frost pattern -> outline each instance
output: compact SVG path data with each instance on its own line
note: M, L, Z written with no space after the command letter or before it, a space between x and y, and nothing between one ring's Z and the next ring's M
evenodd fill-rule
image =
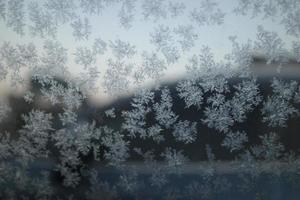
M262 52L262 54L266 56L267 60L267 64L269 64L273 62L285 62L287 56L287 52L284 48L284 44L282 40L280 39L276 33L267 31L261 26L258 26L258 35L257 33L258 42L256 42L255 47L258 51L259 53Z
M47 36L56 37L57 30L57 26L55 24L54 18L48 10L44 9L36 2L31 2L29 5L29 17L32 23L32 25L30 25L30 31L33 36L39 36L43 38Z
M130 58L136 54L135 46L131 45L127 42L122 41L118 39L114 42L111 41L109 45L115 57L119 60L121 60L125 58Z
M76 41L77 40L88 40L91 33L91 26L88 18L84 18L84 19L79 18L70 24L73 29L73 35Z
M187 25L185 26L179 26L174 30L177 35L181 38L179 41L180 46L181 44L182 51L188 51L193 47L195 46L195 42L198 38L198 34L196 34L196 33L193 26L191 25Z
M231 133L227 133L225 138L224 139L222 143L222 146L224 146L230 150L231 152L235 151L240 150L244 147L244 143L248 141L248 138L245 132L229 132Z
M169 27L164 25L160 25L156 28L155 28L154 32L150 34L151 38L151 42L154 46L155 44L156 49L162 53L166 59L168 63L168 64L175 63L177 62L180 56L179 51L177 46L175 46L175 42L173 36L171 35L171 31Z
M280 21L285 27L285 29L287 33L292 35L299 36L299 23L297 19L297 17L299 14L299 1L295 0L286 1L286 0L265 1L253 0L255 1L245 0L239 0L237 7L233 10L238 14L240 14L245 15L249 13L253 16L252 17L260 16L260 15L265 18L271 18L273 19L279 16L280 16Z
M128 89L129 85L130 82L128 78L132 71L132 64L128 64L122 61L109 59L107 62L109 67L105 73L104 77L103 86L104 87L106 92L111 95L119 95L123 93Z
M173 124L175 123L178 117L176 115L172 110L172 99L170 95L170 91L167 89L163 89L162 91L161 98L160 102L155 103L153 107L155 112L155 117L159 124L168 128Z
M140 91L133 99L131 105L134 108L130 111L124 111L122 114L125 120L125 121L122 126L122 128L128 132L130 137L136 137L140 135L142 138L147 136L147 132L145 128L146 122L146 116L151 110L152 109L148 106L152 101L153 103L154 93L146 90L144 91Z
M24 8L24 0L9 0L7 3L7 14L5 18L6 20L7 26L12 28L13 30L14 31L19 34L22 35L24 34L24 28L25 24L24 19L25 15Z
M279 126L284 127L286 126L286 122L289 118L299 114L299 112L292 104L295 92L297 88L297 82L293 81L289 83L284 83L286 82L274 78L272 82L272 86L274 94L273 95L268 97L268 99L264 102L262 110L262 114L264 115L263 121L268 123L269 126L274 127Z
M11 110L10 106L6 103L2 101L0 103L0 123L5 119L9 112L11 112Z
M143 58L143 63L141 68L140 69L141 76L144 78L146 75L146 77L158 80L163 75L165 70L167 69L165 61L163 59L159 58L157 54L153 52L151 53L145 52L142 54Z
M171 14L171 17L177 17L183 14L186 9L186 7L184 3L169 1L169 6L168 6L170 14Z
M6 0L1 0L0 3L0 16L2 20L5 20L6 16Z
M247 0L238 0L234 6L234 14L272 20L285 31L289 38L285 38L272 27L257 25L253 40L233 35L226 40L231 46L230 52L214 53L214 47L207 46L202 38L203 28L223 28L227 26L226 20L233 16L223 7L224 2L213 0L203 0L196 2L157 0L46 0L40 1L0 0L0 17L2 24L17 35L16 41L2 42L0 52L0 82L8 83L14 92L21 88L24 92L19 99L16 94L0 101L0 199L121 199L125 196L131 199L155 199L158 193L168 199L215 199L232 189L243 192L252 191L260 177L266 174L279 179L290 174L295 178L299 172L299 152L295 144L287 145L285 131L299 122L300 87L299 80L284 77L285 67L291 63L297 65L300 61L300 21L300 5L298 0L251 1ZM99 86L109 98L127 96L124 103L108 105L98 110L90 105L89 96L98 90ZM114 15L108 22L123 27L120 37L117 32L108 40L105 32L94 33L98 25L96 20L107 14ZM262 63L271 69L277 68L277 73L270 82L265 82L252 68L260 58L264 58ZM226 169L237 174L237 185L219 173L224 151L231 162ZM180 65L185 66L185 76L174 84L163 83L165 77ZM61 29L71 29L69 40L74 42L74 50L65 49L60 33ZM195 168L194 162L189 161L196 161L197 174L188 181L183 180L185 175ZM143 23L148 34L140 35L137 23ZM28 33L42 44L26 43ZM73 66L81 68L79 74L73 74ZM140 36L151 44L140 42ZM190 149L196 149L198 153L192 154ZM13 123L13 127L8 127L8 123ZM25 78L28 73L32 78ZM256 130L256 125L262 129Z
M172 134L173 134L176 139L176 140L181 141L185 143L191 143L195 141L197 135L197 131L196 127L197 123L195 122L190 122L186 120L185 121L181 121L177 122L174 126L174 130Z
M58 1L60 0L47 0L45 4L45 8L47 8L51 13L57 25L58 24L63 24L69 22L76 15L74 11L75 11L76 6L74 0Z
M75 55L75 63L76 63L83 66L86 69L92 65L95 64L96 60L95 53L90 49L86 47L78 47L74 55Z
M121 9L118 14L120 23L125 29L128 29L132 27L132 23L134 19L135 15L135 10L136 12L135 5L137 0L124 0Z
M200 3L200 8L196 9L193 10L190 14L191 19L196 22L199 26L208 25L219 25L223 24L225 15L225 13L221 11L216 2L212 0L202 0Z
M167 14L166 9L165 0L143 0L142 7L143 11L143 15L146 21L147 20L150 18L151 18L155 21L156 21L162 18L166 18Z

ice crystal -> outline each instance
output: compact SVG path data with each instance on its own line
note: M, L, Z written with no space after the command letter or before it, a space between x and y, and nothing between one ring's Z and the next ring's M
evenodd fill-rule
M284 48L284 42L279 37L276 33L267 31L261 26L258 26L258 32L257 37L258 41L255 44L255 49L256 49L264 55L266 56L267 60L267 64L269 64L273 62L278 62L282 63L286 62L286 51Z
M56 37L57 29L57 25L56 25L53 17L49 11L45 9L44 9L36 2L31 2L29 5L29 17L32 23L31 24L29 28L30 28L30 31L33 36L39 36L43 38L48 36L55 37Z
M106 92L111 95L119 95L127 91L130 82L129 80L129 76L131 73L133 66L122 61L109 59L108 62L109 69L105 72L103 84L103 86Z
M0 55L6 69L3 69L4 75L3 73L3 77L7 72L11 72L9 73L11 80L11 84L16 87L18 83L23 83L24 79L20 73L21 70L25 68L30 68L34 66L35 66L38 61L37 53L36 50L35 46L31 43L30 43L26 45L17 45L14 47L11 43L7 42L4 42L0 50Z
M120 166L128 157L128 142L123 139L124 136L118 132L116 132L108 128L104 128L104 134L105 134L101 141L109 150L105 152L104 156L105 156L106 159L108 159L110 164L114 166Z
M171 31L169 27L168 26L160 25L156 28L155 28L154 32L150 34L151 38L150 42L155 45L156 49L161 51L162 53L165 57L168 63L168 64L177 62L180 56L178 48L175 44L175 41L172 35L171 36Z
M280 126L285 127L286 123L289 118L294 116L300 112L292 105L294 93L296 92L297 86L297 82L293 81L289 82L291 83L286 83L275 78L274 78L272 82L273 91L273 95L269 96L267 99L263 104L262 113L264 117L263 116L263 121L268 123L269 126L274 127Z
M197 123L195 122L190 122L186 120L185 121L181 121L177 122L174 126L174 130L172 134L173 134L177 141L181 141L185 143L191 143L195 141L197 136L197 126L196 128Z
M245 132L241 132L237 131L239 132L233 132L227 133L223 141L222 146L224 146L230 150L231 152L240 150L244 147L244 143L248 141L248 138Z
M137 0L126 0L124 1L123 1L121 9L119 12L118 17L119 15L120 24L126 29L128 29L132 27L132 23L134 19L135 15L135 5Z
M284 147L280 142L279 139L280 139L277 133L271 132L271 133L260 136L262 143L261 145L256 147L256 152L260 152L255 154L257 155L255 156L266 158L264 159L270 160L274 160L283 155Z
M177 87L178 95L183 99L184 99L187 109L188 108L192 106L196 106L196 107L200 108L203 100L203 92L201 88L195 83L191 80L187 80L179 83Z
M156 80L163 76L165 70L167 69L165 61L163 59L159 58L157 54L153 52L151 53L145 52L142 54L143 58L143 63L141 68L140 68L142 75Z
M49 77L55 78L56 77L60 77L64 78L68 75L68 71L66 67L67 59L68 58L67 49L66 49L58 42L48 40L44 43L43 47L44 51L41 57L40 56L41 64L36 66L33 70L34 75L37 76L42 76L46 75Z
M218 8L218 4L215 1L211 0L202 0L200 4L200 8L196 9L196 7L190 14L191 19L200 26L207 25L220 25L224 23L224 21L225 13Z
M182 167L188 160L181 151L177 151L174 149L170 148L166 148L165 152L163 153L162 154L162 155L167 163L167 165L171 173L172 172L178 174L180 174L182 169L181 169Z
M162 18L166 18L167 14L166 9L165 0L143 0L142 6L143 14L144 18L147 20L152 18L155 22L156 21Z
M165 87L162 91L161 97L161 101L157 103L155 103L153 109L154 107L155 117L156 119L160 125L165 127L168 128L177 121L178 116L172 111L172 98L170 94L170 91L166 88Z
M183 14L186 9L186 7L184 3L170 1L168 7L169 11L171 15L171 17L178 17Z
M71 27L73 28L73 35L76 41L84 40L88 40L91 33L91 26L88 18L84 18L84 19L79 18L77 19L71 23Z
M136 54L135 46L131 45L130 44L130 43L122 41L119 39L113 42L111 40L110 45L109 45L112 50L113 53L118 60L120 60L126 58L130 58Z
M94 52L90 49L86 47L78 47L77 49L76 47L75 58L75 63L81 65L86 69L92 65L95 64L96 60L96 58Z
M3 20L5 20L6 16L6 0L1 0L0 3L0 18Z
M58 1L60 0L47 0L45 4L45 8L50 11L57 25L58 24L63 24L70 21L74 16L75 18L75 11L74 13L76 6L74 0Z
M4 100L0 101L0 122L2 122L7 116L11 111L11 107L5 102L3 101Z
M25 23L24 19L25 15L24 6L24 0L9 0L7 3L7 9L6 20L7 26L12 28L15 32L21 35L24 35L24 29Z
M136 137L140 135L146 135L146 129L145 131L146 121L146 115L152 110L149 105L149 104L153 102L154 95L153 92L152 92L145 90L144 91L140 91L133 99L131 105L134 108L129 111L124 111L122 114L124 118L125 122L123 123L122 128L128 132L130 137Z
M188 51L193 47L195 46L195 42L198 38L198 34L196 34L196 33L193 26L191 25L182 25L180 26L179 26L174 30L177 35L181 38L179 41L180 46L181 44L182 51Z
M93 46L93 52L97 54L101 54L101 55L105 53L107 49L107 43L100 38L96 38L98 39L95 39Z

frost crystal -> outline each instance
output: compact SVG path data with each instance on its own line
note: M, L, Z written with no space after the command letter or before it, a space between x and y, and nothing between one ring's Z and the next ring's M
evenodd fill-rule
M29 17L32 23L29 28L30 28L31 34L34 36L39 36L43 38L47 36L55 37L57 32L57 25L56 25L53 17L50 12L47 11L49 10L42 9L42 8L39 4L35 2L31 2L29 5Z
M195 31L193 26L191 25L179 25L174 31L181 39L179 40L180 46L181 44L182 51L188 51L193 47L195 46L195 42L198 38L198 36Z
M24 7L24 0L9 0L7 3L7 9L6 22L8 27L12 27L13 31L15 31L17 34L24 35L24 28L25 24L24 20L25 16Z
M160 25L156 28L155 28L154 32L150 34L151 38L150 42L155 45L156 49L161 51L162 53L165 57L168 63L168 64L177 62L179 58L180 57L178 47L174 44L176 44L174 39L171 34L170 28L168 26Z
M169 1L169 4L168 9L171 14L171 16L172 18L177 17L178 17L183 14L186 8L185 4L183 3Z
M143 76L146 76L153 79L158 79L162 76L164 72L167 68L163 59L160 59L156 53L149 53L145 52L142 54L143 60L143 61L141 69L140 69Z
M151 110L149 104L154 101L153 100L154 96L153 92L152 92L145 90L144 91L140 91L133 99L131 105L134 108L130 111L124 111L122 114L124 118L125 122L122 124L122 128L128 132L130 137L137 137L137 135L146 135L145 127L146 123L146 116Z
M184 99L187 109L188 108L192 106L196 106L196 107L200 108L203 100L203 93L202 89L198 86L197 85L194 81L187 80L179 83L177 87L178 95L183 99Z
M104 197L108 200L118 199L118 195L115 186L110 186L107 182L103 182L99 180L99 173L95 170L91 170L90 175L89 182L90 180L91 185L87 193L86 194L87 199L92 200L96 200L99 198L99 194L100 195Z
M255 49L259 52L266 56L267 60L267 64L269 64L273 62L278 62L282 63L286 62L286 51L284 48L284 44L282 40L280 39L276 33L267 31L261 26L258 26L258 32L257 36L258 42L255 43Z
M68 56L67 51L59 42L56 42L48 40L44 43L43 49L44 47L44 52L41 57L41 61L42 63L36 67L33 71L34 75L37 76L42 76L46 75L53 78L56 77L61 77L59 76L65 77L68 75L68 71L66 67L67 59Z
M292 46L294 55L298 63L299 61L300 63L300 42L293 42L293 45Z
M172 98L170 94L170 91L166 88L165 88L162 90L161 99L159 103L155 103L153 107L155 112L155 117L159 124L167 128L171 128L169 127L176 122L178 117L172 110Z
M248 138L246 133L245 132L241 132L237 131L239 132L233 132L227 133L222 143L222 147L223 146L229 149L230 151L231 152L240 150L244 147L244 143L248 141Z
M45 8L47 8L50 12L54 19L57 25L58 24L63 24L70 21L74 16L75 18L75 13L74 11L76 7L74 0L68 0L64 1L56 0L47 0L45 4Z
M264 115L263 121L268 123L269 126L273 127L282 126L286 126L286 121L287 121L289 117L293 116L299 112L287 102L289 101L287 101L277 96L273 96L268 98L266 102L264 102L264 106L262 110L262 114Z
M256 84L255 80L251 80L249 81L243 81L242 83L235 86L236 91L231 101L232 105L232 111L233 119L238 122L243 122L246 118L246 114L254 109L261 101L261 97L259 93L259 89L257 84Z
M51 114L47 114L42 111L33 110L27 115L23 115L22 117L25 122L25 124L21 130L19 131L21 135L17 145L21 148L20 152L24 158L21 162L26 166L28 161L32 161L37 158L42 157L47 157L48 152L47 145L49 138L49 133L52 129L52 124L51 120L53 118Z
M106 42L101 39L102 38L98 38L96 39L95 40L93 46L93 52L96 54L100 54L100 55L104 54L107 50L107 46Z
M122 41L118 39L114 42L110 42L110 48L111 48L113 53L118 60L121 60L125 58L130 58L136 54L135 46L131 45L127 42Z
M0 0L0 18L3 20L5 20L6 16L6 0Z
M75 58L75 63L81 65L86 69L92 65L95 64L96 60L96 59L95 55L93 51L86 47L78 47L77 49L76 47Z
M127 64L121 61L117 60L115 61L111 59L108 60L108 65L109 67L106 72L104 76L103 86L106 92L111 95L119 95L124 93L128 89L129 85L130 82L128 78L131 73L132 69L133 66L131 64Z
M4 120L11 111L11 110L10 106L6 103L2 101L0 101L0 123Z
M16 47L12 46L9 42L4 42L0 50L0 55L3 62L4 60L4 65L7 70L4 70L4 72L3 77L7 71L10 72L11 84L16 87L18 83L23 83L24 80L20 73L21 70L25 68L30 68L36 65L37 61L38 63L36 49L34 45L30 43L31 44L25 45L16 45Z
M181 141L185 143L191 143L195 141L196 139L197 129L196 125L198 124L195 122L190 122L186 120L185 121L181 121L177 122L174 126L173 136L175 137L177 141Z
M190 14L191 19L200 26L207 25L220 25L224 23L224 21L225 13L224 13L218 8L218 4L213 0L202 0L201 3L200 8L198 9L194 9Z
M238 14L246 15L247 13L252 12L252 17L257 17L255 16L263 15L264 18L270 18L274 20L278 17L280 17L279 19L280 23L284 25L285 28L287 33L295 36L299 36L300 32L298 18L300 10L299 5L300 5L299 1L295 0L280 0L268 1L252 0L254 1L246 0L239 0L238 3L237 7L235 7L234 11Z
M7 69L6 69L2 63L0 63L0 81L1 81L5 79L6 79L6 77L8 73Z
M279 139L280 139L277 133L271 132L271 133L260 136L261 141L262 139L262 144L256 148L259 148L260 154L255 155L258 156L263 157L268 160L274 160L281 156L285 148L284 147L280 142Z
M165 0L143 0L142 6L143 14L144 17L146 21L147 20L152 17L153 21L157 21L162 18L166 18L167 14L165 3Z
M134 20L135 12L135 5L137 0L124 0L122 4L121 10L119 12L118 17L119 15L120 24L126 29L127 29L131 28L133 20Z
M289 118L294 116L300 112L292 105L294 94L296 92L297 86L297 82L293 81L289 82L291 83L286 83L275 78L272 80L273 95L269 96L265 102L263 104L262 113L264 117L263 116L263 121L268 123L269 126L273 127L282 126L280 127L284 127L286 126L286 122Z
M105 114L107 117L114 118L116 117L115 110L115 108L111 108L111 109L105 111Z
M231 115L231 107L230 102L226 101L225 102L225 97L220 94L210 97L208 100L211 104L205 108L204 112L205 118L201 120L205 125L206 123L209 128L214 128L219 131L222 132L226 133L229 129L229 127L233 125L234 121Z
M177 151L174 149L170 148L166 148L165 152L163 153L162 154L162 155L167 163L167 165L171 173L172 172L178 174L180 174L183 166L188 160L181 151Z
M65 86L62 84L54 80L51 80L48 84L48 88L43 88L42 87L41 92L45 99L49 101L52 105L60 104L62 105L66 108L72 110L74 109L78 109L81 105L84 98L84 96L79 92L77 88L71 85Z
M24 100L28 103L32 103L34 99L34 94L33 93L29 91L30 92L27 92L24 96Z
M105 152L104 157L109 160L110 164L114 166L119 166L126 160L129 155L128 154L128 142L127 142L123 139L123 135L122 135L118 132L114 132L113 130L106 128L104 128L104 134L105 134L102 140L102 144L108 147L109 150Z
M85 19L78 18L78 19L74 21L71 24L72 29L73 27L73 35L76 41L84 40L88 40L91 33L91 26L88 18L83 18Z
M285 19L282 20L283 24L285 24L286 30L287 33L296 36L300 36L300 24L298 18L299 20L300 14L300 9L299 9L292 12L288 13Z
M90 14L100 14L103 10L105 7L105 1L107 0L79 0L80 2L80 7L82 7L83 11Z
M244 44L240 44L235 40L238 39L234 36L233 36L229 38L231 40L232 44L232 51L231 53L226 55L225 57L229 62L238 67L239 71L239 76L243 78L248 77L251 75L251 66L253 61L253 57L252 53L253 49L253 46L251 41L246 41L248 42Z

